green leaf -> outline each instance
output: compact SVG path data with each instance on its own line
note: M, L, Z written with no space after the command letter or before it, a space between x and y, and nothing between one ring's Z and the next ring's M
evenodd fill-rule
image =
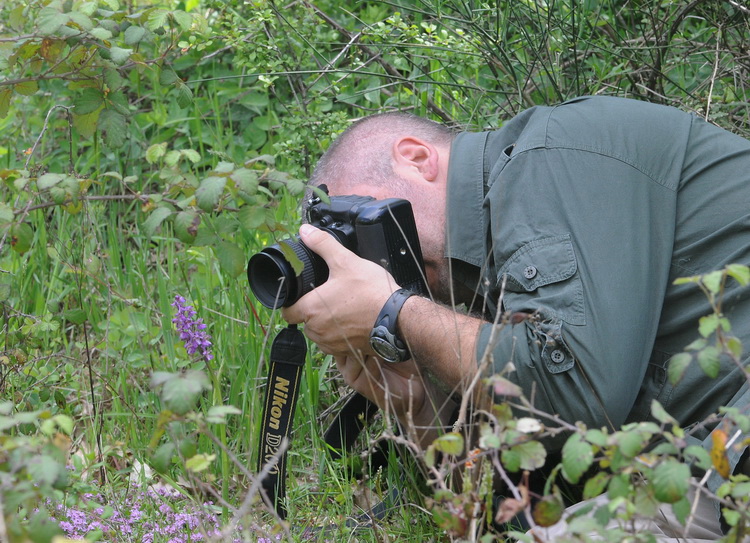
M12 94L12 90L9 88L2 88L0 91L0 119L6 117L9 111L10 106L10 102Z
M96 27L88 31L92 36L100 40L108 40L112 38L112 32L104 28L100 27Z
M188 470L196 473L204 471L210 467L212 462L215 460L216 456L215 454L201 454L203 453L195 455L187 460L185 466Z
M291 264L296 276L300 276L304 268L304 264L295 253L293 248L285 241L281 241L278 245L287 261Z
M577 433L570 436L563 447L562 452L562 472L565 479L572 483L577 483L581 477L589 468L593 462L594 457L592 447L589 443L585 442L580 434Z
M156 207L149 215L143 223L143 230L150 239L166 218L167 218L172 214L172 210L167 207Z
M147 26L150 30L154 31L162 27L167 24L168 14L169 16L169 11L165 9L154 9L149 15L147 22Z
M726 267L728 275L732 277L743 286L747 286L750 282L750 267L744 265L736 264L731 264Z
M174 19L180 28L184 31L188 31L191 27L193 23L193 16L190 14L182 10L174 10L171 15Z
M719 326L720 322L720 316L715 313L708 315L704 316L699 319L699 332L703 337L707 337L714 333Z
M52 419L60 430L64 433L68 435L72 435L74 427L73 419L66 415L62 414L57 414L59 415L54 415Z
M438 437L433 443L437 451L454 456L460 455L464 449L464 438L460 433L454 432L449 432Z
M180 81L177 85L177 103L179 107L184 108L190 106L193 102L193 94L191 89L184 83Z
M110 48L110 60L117 65L121 65L125 63L129 58L133 51L133 49L127 49L114 46Z
M649 436L635 429L618 431L611 436L611 442L616 445L618 450L624 457L632 459L642 451L648 441Z
M125 94L121 91L113 91L108 94L107 99L107 103L109 108L113 109L122 115L127 116L130 114L129 105L126 98Z
M170 167L175 167L179 161L182 156L180 152L176 150L172 150L167 152L164 158L165 164Z
M216 173L228 173L233 172L234 168L234 164L232 162L222 161L217 164L217 165L214 169Z
M49 455L40 455L30 458L27 462L27 469L32 479L36 483L42 485L52 485L58 477L61 468L65 469Z
M707 376L714 379L718 376L720 369L720 351L714 346L708 346L698 352L697 356L698 364Z
M66 177L65 175L54 173L47 173L38 178L37 182L37 186L39 190L44 190L53 187Z
M123 37L125 44L130 45L135 45L141 42L144 38L146 36L147 30L140 26L132 25L125 30Z
M200 185L195 194L198 207L207 212L211 212L216 207L223 192L226 182L226 178L222 177L211 176L203 180Z
M241 415L242 411L234 406L228 405L220 405L216 406L212 406L208 411L205 419L209 422L217 424L225 424L227 415Z
M157 388L161 386L168 381L174 378L174 374L169 372L164 372L158 371L151 374L150 384L151 388Z
M266 222L266 210L263 206L245 205L238 211L238 219L242 225L244 227L251 231L257 229Z
M8 19L9 26L14 29L19 31L23 30L25 20L24 13L24 5L19 5L12 9L9 14Z
M68 11L69 22L80 29L86 31L91 31L94 25L91 19L85 14L79 11Z
M79 325L87 320L87 315L86 311L80 308L67 309L63 314L63 317L68 321L74 324Z
M720 270L716 270L718 271L711 272L702 276L701 281L711 294L717 294L720 292L724 277L724 272Z
M176 237L184 243L193 243L197 234L201 219L200 215L194 211L190 210L185 210L176 215L174 227Z
M6 224L13 221L15 215L12 208L5 203L0 201L0 225Z
M584 486L583 494L584 500L592 499L603 493L610 479L610 475L606 472L599 472L587 480Z
M167 147L167 142L161 142L163 143L154 144L149 147L146 152L146 159L149 164L153 164L165 155Z
M36 18L36 25L41 35L49 35L53 34L69 21L68 15L63 13L52 7L45 7L40 10Z
M235 244L227 242L221 242L216 250L218 258L221 268L233 278L239 277L245 272L247 260L247 255Z
M12 226L10 230L10 242L13 249L17 253L22 254L29 250L31 246L34 234L30 225L26 223L17 223Z
M546 450L540 442L536 441L529 441L515 445L510 448L509 452L517 456L519 467L524 470L532 471L544 466L546 459Z
M125 81L123 77L119 73L116 69L107 68L104 72L104 80L108 88L112 91L120 89L123 85Z
M87 87L74 99L75 113L79 115L85 115L93 112L103 105L104 101L104 95L100 89Z
M654 490L654 495L657 500L664 503L675 503L684 498L687 494L689 487L689 481L691 474L689 467L672 458L668 458L657 466L654 470L652 477L652 482Z
M233 179L238 189L248 195L252 195L256 192L259 180L258 172L242 167L237 169L236 169L230 174L230 178Z
M197 151L193 149L184 149L180 151L181 156L184 156L194 164L200 161L201 157Z
M692 507L692 502L685 495L683 498L672 504L672 510L675 517L680 526L684 526L689 515Z
M105 109L100 114L98 122L98 126L105 134L105 140L110 147L115 148L121 147L125 143L127 124L124 116L111 109Z
M673 283L675 285L680 285L687 284L696 283L700 282L701 278L701 276L691 276L689 277L681 277L676 279Z
M163 65L160 67L159 78L159 83L164 86L169 86L174 84L175 82L180 81L179 77L172 67L168 65Z
M671 386L675 386L682 379L688 366L692 360L691 354L683 352L675 355L669 360L668 375Z
M703 446L697 445L690 445L684 449L684 455L687 460L693 460L696 466L704 471L710 469L712 466L712 461L709 452Z
M554 494L545 496L534 505L532 512L533 518L536 524L542 527L548 527L558 522L562 517L565 506L559 495Z
M35 81L25 81L27 82L18 83L14 86L14 90L19 94L26 96L30 96L37 92L39 89L38 83Z
M159 473L164 474L168 471L171 466L173 456L176 448L173 443L165 443L158 447L150 457L150 463L154 470Z
M189 370L183 373L173 375L171 379L167 380L162 386L161 397L168 409L179 415L184 415L195 408L203 392L211 388L209 380L203 372L196 370Z
M741 358L743 351L743 346L741 340L733 336L728 338L727 337L726 346L730 353L736 358Z
M73 121L73 125L78 132L84 137L89 138L93 136L96 131L101 111L101 109L85 115L78 115L74 108Z
M658 421L663 424L668 424L678 426L678 422L675 418L671 416L657 400L652 400L651 407L651 412L654 418Z

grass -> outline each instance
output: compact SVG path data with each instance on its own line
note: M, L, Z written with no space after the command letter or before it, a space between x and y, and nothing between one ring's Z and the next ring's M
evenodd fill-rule
M180 243L169 220L149 237L143 224L163 198L180 198L193 188L188 180L176 187L163 177L164 162L147 163L145 156L150 145L166 142L170 150L196 149L198 163L181 162L175 169L199 182L222 161L241 163L260 154L276 157L275 169L304 178L319 152L348 119L384 109L403 109L471 128L496 127L522 108L584 94L607 93L665 102L695 111L747 137L747 15L727 4L693 3L640 4L611 2L498 2L494 10L452 0L353 4L345 11L339 2L315 2L327 20L293 3L289 9L250 9L246 2L185 1L213 19L212 45L201 35L195 48L177 53L169 39L156 43L184 80L193 81L194 103L182 109L154 67L127 72L130 112L127 141L121 149L107 147L100 133L86 139L73 129L73 168L81 180L90 179L89 196L154 194L152 201L84 201L79 208L48 207L30 212L26 220L34 231L30 249L22 255L9 249L9 238L0 252L1 351L0 356L0 414L9 400L13 413L34 412L37 418L0 430L0 475L10 442L40 436L64 455L58 461L73 467L66 491L40 484L22 497L14 481L0 480L0 500L19 499L15 512L32 517L33 494L39 494L59 521L71 523L67 536L133 541L169 541L180 512L203 527L187 525L193 541L221 526L220 541L298 538L307 527L336 525L335 532L318 532L318 539L370 541L439 540L448 537L434 523L418 468L392 454L388 468L363 481L351 466L362 463L357 454L338 462L330 459L322 438L331 407L345 390L328 358L314 352L305 368L288 466L289 524L282 528L260 502L246 500L255 467L269 338L283 323L254 301L242 274L234 276L221 264L216 244ZM14 96L8 116L0 120L0 165L11 170L21 169L51 107L72 102L81 90L69 82L53 81L30 96ZM166 423L164 394L149 385L153 372L180 373L187 370L203 371L211 385L190 414ZM174 295L184 296L208 325L216 358L207 363L188 356L171 323ZM201 213L202 228L236 244L247 257L286 234L241 226L235 212ZM68 123L56 114L30 163L32 179L44 171L66 172L69 156ZM375 530L344 528L342 519L395 488L405 491L401 500ZM268 183L273 199L255 201L293 232L298 222L298 196ZM13 210L51 200L31 185L19 191L2 170L1 202ZM59 458L37 443L18 441L46 470L34 472L37 484L52 472L49 458ZM234 406L240 412L217 423L204 418L213 406ZM59 415L73 421L73 432L43 431L45 422ZM0 32L5 35L9 7L0 10ZM205 460L197 469L185 469L189 457ZM256 77L221 79L243 73L265 74L266 81ZM156 3L169 9L185 6L166 0Z

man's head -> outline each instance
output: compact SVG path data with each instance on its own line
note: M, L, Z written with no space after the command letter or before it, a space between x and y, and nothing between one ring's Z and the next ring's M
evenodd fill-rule
M331 195L356 194L378 198L404 198L411 202L421 242L429 283L438 298L451 287L444 260L447 181L448 163L454 132L439 124L407 113L385 113L364 118L354 123L334 141L318 163L311 180L311 185L327 184Z

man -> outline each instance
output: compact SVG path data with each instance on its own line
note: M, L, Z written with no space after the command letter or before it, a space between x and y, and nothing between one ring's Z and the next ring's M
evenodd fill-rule
M695 363L674 388L665 376L669 359L697 337L697 320L711 311L705 295L696 284L674 284L675 278L705 273L735 263L750 265L750 143L677 109L616 98L593 97L576 99L559 106L530 108L494 132L453 134L433 123L401 114L369 117L353 125L329 149L314 174L313 183L326 183L332 195L353 194L404 198L412 202L432 297L405 297L386 270L347 251L327 234L305 225L300 231L303 242L327 261L331 278L282 313L286 321L305 324L305 334L325 352L333 355L341 374L352 387L407 423L427 443L436 417L446 424L455 406L453 398L475 377L479 363L489 361L496 373L510 366L508 377L520 386L539 410L594 427L618 428L625 422L647 420L655 398L684 426L702 421L721 406L740 400L744 379L740 368L723 358L718 377L709 380ZM397 316L397 334L410 348L412 360L398 364L382 363L371 348L370 333L383 308ZM723 310L744 345L750 344L750 291L730 281L726 283ZM535 316L495 325L501 311ZM469 312L452 309L463 303Z

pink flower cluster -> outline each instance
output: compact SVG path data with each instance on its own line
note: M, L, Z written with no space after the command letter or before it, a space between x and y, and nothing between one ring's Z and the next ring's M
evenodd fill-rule
M176 308L176 315L172 320L180 334L180 338L183 342L189 355L199 352L203 360L208 361L214 358L211 349L211 336L205 331L206 325L201 318L196 318L196 311L192 306L187 304L184 297L176 295L174 301L171 305Z

